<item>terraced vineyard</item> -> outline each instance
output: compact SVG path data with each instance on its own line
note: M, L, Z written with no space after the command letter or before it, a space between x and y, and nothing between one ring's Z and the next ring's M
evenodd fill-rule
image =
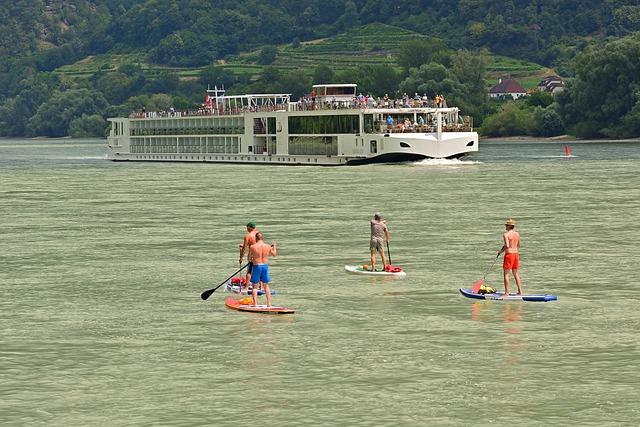
M294 48L291 44L278 46L278 56L272 66L284 71L302 69L311 74L316 67L321 64L327 65L338 71L361 65L382 64L400 69L397 63L395 54L402 43L409 40L426 36L402 28L376 23L360 27L329 38L305 42ZM123 63L138 63L147 74L153 75L163 71L171 71L177 73L183 79L196 79L201 68L166 67L148 63L144 51L126 54L108 54L91 56L75 63L58 68L56 73L73 78L87 78L99 71L114 71ZM551 71L537 64L506 57L492 56L488 71L488 84L495 84L500 77L516 78L525 88L534 87L542 77ZM220 66L240 75L255 77L260 74L264 66L257 63L259 50L232 56L225 61L220 61Z
M324 64L337 68L347 68L360 65L386 64L396 66L395 53L400 45L406 41L424 36L414 32L397 27L381 24L370 24L327 39L303 43L299 47L295 48L290 45L284 46L280 49L276 65L287 64L306 68Z

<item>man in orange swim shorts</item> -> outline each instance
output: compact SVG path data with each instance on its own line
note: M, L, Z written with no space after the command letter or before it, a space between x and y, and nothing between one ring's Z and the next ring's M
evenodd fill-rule
M519 265L519 254L518 249L520 246L520 235L515 229L516 222L512 219L508 219L505 223L506 230L503 234L503 238L504 244L500 251L498 251L498 255L504 252L503 267L504 289L505 287L504 295L509 296L509 271L511 271L515 279L518 290L518 295L522 294L521 280L518 273Z

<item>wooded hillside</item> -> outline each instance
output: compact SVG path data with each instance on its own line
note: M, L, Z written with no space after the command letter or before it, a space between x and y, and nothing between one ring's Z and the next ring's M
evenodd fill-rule
M548 0L528 1L450 0L398 0L391 2L368 0L249 0L240 2L225 0L15 0L0 8L0 136L38 135L59 136L74 131L77 135L100 132L108 115L121 114L142 106L161 108L168 104L187 107L197 101L206 83L224 82L231 90L259 89L259 84L276 88L293 86L288 92L301 93L304 85L328 78L349 78L370 91L393 91L408 87L407 78L421 78L418 68L429 63L442 65L448 78L453 73L456 51L463 49L482 59L483 70L498 75L498 62L522 61L522 67L534 67L533 76L549 67L567 78L578 72L573 61L578 54L589 49L597 49L640 30L640 1ZM477 124L500 109L478 98L477 82L458 82L473 87L474 94L464 94L464 87L455 96L473 111ZM57 118L51 103L56 100L70 105L63 121ZM41 126L48 113L57 126ZM519 67L502 72L512 76Z

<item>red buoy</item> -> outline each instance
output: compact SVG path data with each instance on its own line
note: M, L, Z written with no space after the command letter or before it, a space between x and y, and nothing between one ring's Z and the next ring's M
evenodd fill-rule
M566 157L570 156L570 150L569 145L565 145L565 156L568 156Z

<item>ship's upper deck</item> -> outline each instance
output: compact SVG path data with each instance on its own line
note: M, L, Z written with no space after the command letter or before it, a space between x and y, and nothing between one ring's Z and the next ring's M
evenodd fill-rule
M176 117L236 116L251 113L290 112L317 112L323 115L358 113L371 114L380 117L382 122L390 116L395 124L391 129L395 130L399 123L408 119L415 124L421 114L426 125L435 122L437 113L448 116L447 123L465 123L464 130L472 128L470 117L462 120L458 116L459 111L458 107L448 107L444 97L429 98L426 94L410 97L405 94L401 97L389 97L386 93L382 98L357 93L357 84L327 84L325 85L314 85L310 93L301 97L295 102L291 102L291 94L278 93L274 94L260 94L226 95L224 89L208 89L204 101L199 108L185 111L177 111L172 108L168 111L148 112L144 110L130 115L129 119L152 119Z

